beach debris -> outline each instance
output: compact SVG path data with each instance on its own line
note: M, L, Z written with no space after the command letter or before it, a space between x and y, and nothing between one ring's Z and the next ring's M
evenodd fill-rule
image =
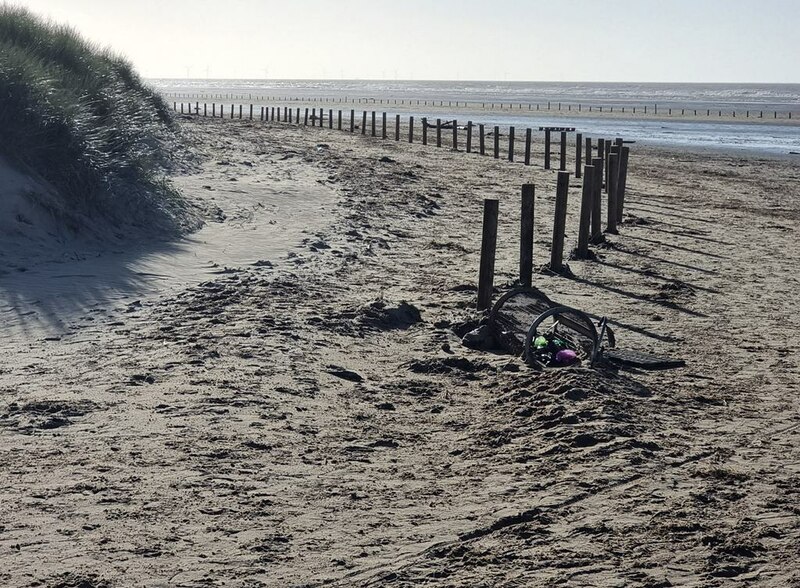
M498 342L494 337L488 324L484 324L470 331L463 336L461 341L464 346L473 349L485 351L493 350L498 348Z

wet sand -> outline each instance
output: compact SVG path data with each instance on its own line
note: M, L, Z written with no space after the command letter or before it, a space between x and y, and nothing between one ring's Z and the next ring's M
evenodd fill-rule
M800 174L791 160L666 151L633 146L626 222L592 262L569 261L574 279L537 273L534 283L554 299L611 319L620 347L650 350L687 359L687 368L662 372L573 369L533 373L513 357L467 350L453 332L474 314L482 198L499 197L501 216L497 271L498 292L516 279L520 184L537 184L535 264L548 261L556 173L485 157L325 130L222 120L186 121L183 125L202 161L197 172L176 179L222 235L236 235L234 253L215 247L203 250L202 263L215 263L217 272L191 265L168 285L145 276L120 298L62 309L62 323L40 331L17 329L3 337L0 396L0 584L11 586L543 586L795 585L800 523L797 508L800 468L797 285ZM271 214L276 188L301 192L318 185L319 210L306 197ZM574 244L580 182L572 180L567 235ZM253 235L253 253L247 252L243 226Z

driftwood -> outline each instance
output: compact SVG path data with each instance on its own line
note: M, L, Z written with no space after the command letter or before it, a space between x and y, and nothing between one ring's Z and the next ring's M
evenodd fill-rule
M458 121L454 120L452 121L442 121L440 128L443 129L452 129L454 124ZM435 129L437 126L435 122L431 123L431 122L426 120L425 124L427 128L431 128Z

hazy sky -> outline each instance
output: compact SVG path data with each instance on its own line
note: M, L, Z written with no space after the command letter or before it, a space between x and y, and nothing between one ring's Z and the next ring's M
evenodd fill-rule
M74 26L91 39L127 55L146 77L289 78L336 78L700 82L800 82L800 0L279 0L20 0L15 3Z

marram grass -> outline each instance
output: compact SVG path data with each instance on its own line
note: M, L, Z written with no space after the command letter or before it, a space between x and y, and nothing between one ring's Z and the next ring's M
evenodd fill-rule
M94 218L101 217L120 227L139 227L150 230L178 232L189 226L187 208L166 177L165 170L170 162L170 146L175 146L176 138L168 107L158 95L144 84L128 62L107 50L102 50L84 40L73 29L42 20L25 9L5 4L0 6L0 153L9 161L44 178L59 192L72 211Z

